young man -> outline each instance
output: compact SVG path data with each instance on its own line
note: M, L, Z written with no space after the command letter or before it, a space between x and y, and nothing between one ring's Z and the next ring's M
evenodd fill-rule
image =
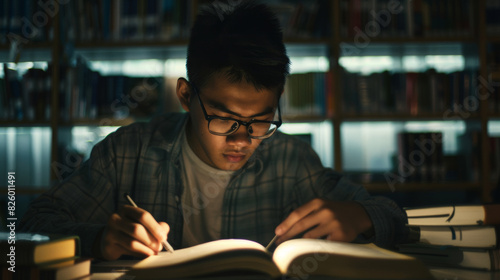
M177 84L177 95L186 113L167 114L146 124L138 123L121 128L94 147L90 159L70 178L41 196L34 202L23 220L21 230L76 234L81 238L83 254L110 260L126 255L143 256L155 254L161 249L160 243L166 239L176 249L222 238L244 238L254 240L266 245L275 234L279 236L277 244L293 237L322 238L342 241L374 242L382 246L390 246L405 236L405 215L391 200L372 197L361 187L350 183L339 174L322 166L318 157L308 145L277 131L281 123L279 100L290 67L278 21L265 6L246 1L237 1L239 5L211 7L199 15L192 30L187 59L188 80L180 78ZM128 206L123 193L129 193L140 208Z

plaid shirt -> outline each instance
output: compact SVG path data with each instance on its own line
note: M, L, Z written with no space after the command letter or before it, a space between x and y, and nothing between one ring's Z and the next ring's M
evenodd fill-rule
M188 114L167 114L148 123L137 123L118 129L94 147L89 160L69 178L40 196L32 204L21 222L20 230L26 231L71 234L80 236L83 256L90 256L93 242L104 227L110 216L122 205L127 204L123 196L125 192L129 193L140 207L148 211L159 221L166 221L171 229L168 235L168 241L175 248L181 248L183 221L189 222L189 217L183 217L181 197L183 191L180 135L183 131ZM358 242L373 242L385 248L404 238L406 217L393 201L385 198L370 196L363 187L353 184L334 171L323 167L318 157L311 147L294 137L277 132L274 136L263 141L243 168L235 172L225 192L222 208L221 238L243 238L253 240L265 245L273 238L275 228L292 210L316 197L334 200L353 200L359 202L366 210L373 222L375 234L369 240L360 235Z

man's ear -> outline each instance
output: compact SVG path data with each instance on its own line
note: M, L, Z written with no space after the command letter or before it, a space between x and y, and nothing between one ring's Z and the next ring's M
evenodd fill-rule
M177 96L181 104L181 105L185 111L189 112L190 102L192 93L190 83L184 78L179 78L177 82L176 91Z

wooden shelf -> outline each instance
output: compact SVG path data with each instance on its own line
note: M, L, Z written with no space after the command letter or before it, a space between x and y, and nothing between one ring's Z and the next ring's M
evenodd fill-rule
M51 52L53 43L49 42L42 42L38 43L28 43L20 47L20 53L19 62L44 61L51 61ZM11 46L7 44L2 44L0 47L0 62L14 62L10 55L10 50Z
M469 115L461 115L457 113L452 113L448 115L443 114L431 113L424 113L416 115L405 114L401 113L387 114L344 114L338 118L344 121L428 121L432 120L437 121L446 121L469 120L480 120L480 114L474 112Z
M475 44L473 39L462 40L452 39L447 40L435 39L422 40L412 39L407 40L396 38L392 39L386 38L372 38L374 39L360 45L352 40L341 40L337 43L340 45L340 56L412 56L435 55L469 55L470 49L474 49Z
M488 120L500 120L500 113L491 113L489 114L488 115Z
M165 48L168 47L181 46L185 46L189 43L187 39L177 39L175 40L156 41L154 40L127 40L123 41L119 40L113 41L84 41L75 43L75 48L78 49L82 48L85 49L96 49L119 48L129 47L133 48L156 47L161 47Z
M162 60L177 58L181 58L185 59L187 54L187 45L185 44L169 42L166 46L162 43L157 43L153 44L138 42L127 42L126 44L122 44L115 42L110 42L108 43L92 43L76 45L75 49L75 53L82 56L87 60L92 61L118 61L129 60L150 59L152 58Z
M424 37L385 37L381 36L379 37L369 37L370 42L377 43L403 44L420 43L427 43L425 44L432 43L474 43L477 39L472 36L446 36ZM340 39L342 43L351 43L349 44L355 43L354 37L345 37Z
M47 41L45 42L29 42L23 45L22 46L23 49L29 49L27 50L36 49L51 49L53 42ZM11 46L10 44L0 44L0 51L3 51L10 50Z
M31 121L25 120L19 120L21 121L13 120L0 120L0 127L35 127L39 126L46 127L50 127L51 125L50 121L48 120L44 121L30 120Z
M305 115L283 115L282 118L283 122L320 122L328 120L330 120L331 119L325 116Z
M488 36L486 39L488 42L493 43L500 43L500 35L490 35L492 36Z
M82 119L72 120L68 122L64 122L60 125L63 126L123 126L131 124L137 121L138 120L133 118L115 119L111 117L107 118L103 117L101 117L97 119Z
M164 47L181 46L185 46L189 43L188 39L159 40L150 40L146 39L144 40L132 40L100 41L81 41L75 43L75 48L95 48L99 49L110 48L137 47ZM330 44L332 39L328 38L313 38L315 37L307 38L290 37L284 39L285 44L304 44L308 45L321 44Z
M285 45L286 44L305 44L309 45L320 44L329 44L331 43L331 39L329 38L294 38L290 37L288 38L284 38Z

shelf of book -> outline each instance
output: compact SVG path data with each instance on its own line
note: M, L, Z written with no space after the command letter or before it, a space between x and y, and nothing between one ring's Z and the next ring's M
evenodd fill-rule
M51 123L49 121L29 120L0 120L0 127L50 127Z
M24 50L45 49L50 50L52 47L54 43L55 42L50 41L42 42L31 42L29 41L21 45ZM11 49L12 47L13 46L9 43L4 43L0 44L0 51L7 51Z
M297 10L296 1L279 0L273 2L284 25L292 24L293 28L285 30L285 42L301 54L324 55L330 58L330 70L333 74L333 84L326 92L331 100L327 101L330 110L319 114L309 114L283 115L285 121L296 122L311 122L329 120L334 124L335 167L342 172L342 149L340 138L342 124L346 122L471 120L481 122L481 132L483 136L487 134L486 122L490 119L500 119L500 114L496 112L487 114L484 110L468 112L466 117L460 112L448 112L444 109L427 112L422 111L412 114L403 110L369 111L362 109L354 112L347 110L343 103L345 90L340 87L343 81L338 61L342 56L403 55L460 55L477 60L480 67L484 67L488 61L485 56L487 43L500 43L500 35L493 33L485 33L487 26L482 16L477 16L489 1L485 0L477 1L467 0L460 2L462 6L447 13L438 15L435 11L406 6L410 3L424 3L424 5L435 5L429 1L403 1L405 10L389 29L385 29L375 36L365 28L371 19L368 13L371 7L374 11L382 12L389 7L384 6L387 1L336 0L326 1L302 1L302 10ZM59 65L64 65L62 51L68 45L77 53L88 59L99 60L122 60L148 58L160 59L185 56L187 41L186 36L159 37L149 36L137 37L129 33L129 24L136 21L125 18L133 13L147 10L147 1L140 1L137 11L126 11L112 12L116 15L124 12L126 17L116 18L112 20L125 20L123 30L111 30L109 25L93 24L99 22L96 15L102 16L98 9L92 9L92 4L84 4L85 13L76 13L74 8L82 4L76 1L61 8L73 9L60 19L65 29L74 25L74 29L67 29L63 37L55 36L52 42L29 42L22 47L21 60L45 59ZM58 128L72 126L98 126L103 124L115 126L125 125L138 120L134 117L121 120L113 120L98 114L93 118L81 117L62 120L60 116L71 109L63 101L60 87L52 87L51 106L54 115L48 121L20 121L0 120L0 127L15 126L50 126L54 132L54 139L58 139L57 134ZM442 183L432 184L435 188L452 189L455 185L459 189L484 189L482 197L485 202L489 200L488 194L491 187L487 178L477 184L469 183ZM294 32L304 28L293 18L301 16L320 22L329 28L321 28L308 34ZM428 33L429 29L419 29L424 26L424 18L433 20L445 18L452 30L443 31L439 23L430 22L429 28L434 24L438 24L440 32ZM482 177L489 177L489 148L484 148L481 152ZM194 8L181 7L182 13L190 14L192 21L196 9L202 0L185 1ZM0 61L6 61L11 46L2 41L0 45ZM421 188L422 184L412 183L404 183L401 189L416 190ZM159 21L164 15L150 9L147 13L138 15L146 18L148 13ZM53 85L64 81L62 74L52 74ZM488 70L480 68L478 76L487 77ZM467 15L463 21L455 21L461 13L465 15L466 10ZM354 27L364 32L367 40L361 40L363 35L359 35ZM113 6L101 6L102 11L111 11ZM107 32L95 32L99 27L108 28ZM369 184L369 188L383 188L378 184ZM162 7L163 11L173 11L172 7ZM408 31L411 36L401 35L402 30ZM67 66L62 66L57 72L65 72ZM188 28L188 22L183 22L183 28ZM481 101L481 106L486 106L488 101ZM112 37L112 31L121 36ZM349 45L355 47L355 52L349 49ZM53 153L57 151L54 140ZM57 154L53 154L53 160L57 158ZM314 15L311 11L322 13ZM58 19L50 24L57 24ZM360 9L353 12L349 9ZM109 111L109 100L106 104ZM363 5L356 8L357 3ZM326 10L327 16L322 15Z

